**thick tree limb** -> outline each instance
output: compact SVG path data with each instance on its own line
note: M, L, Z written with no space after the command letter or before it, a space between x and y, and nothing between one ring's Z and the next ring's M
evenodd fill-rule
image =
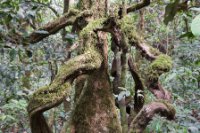
M151 52L152 47L145 43L146 42L142 42L140 43L139 43L136 45L136 49L137 47L140 51L141 49L141 54L149 60L154 60L156 57L156 55Z
M38 125L38 120L42 120L45 123L42 113L47 110L54 107L59 105L67 95L69 95L71 87L71 83L74 79L76 77L81 74L83 74L99 68L100 67L102 62L102 58L100 54L95 49L91 49L87 51L86 50L85 54L78 56L73 59L70 59L66 64L62 66L54 80L51 85L38 89L33 95L31 99L27 109L29 113L31 124L31 128L33 133L37 132L41 132L40 130L41 129L36 129L36 125ZM44 126L41 130L47 129L49 128L45 126L48 124L43 123L42 127L43 126ZM51 132L48 130L42 132L46 132Z
M27 41L31 43L35 43L38 42L44 38L52 34L55 34L57 32L61 29L68 25L72 25L75 20L78 13L78 11L72 10L70 11L66 14L63 16L52 22L50 22L43 27L39 28L38 30L33 32L33 33L29 35L31 36L29 36ZM37 31L44 31L48 32L44 34L45 33L38 33Z
M101 55L93 51L92 54L90 51L86 52L86 53L69 60L66 64L61 67L59 71L51 85L44 88L42 88L35 92L34 95L40 98L39 94L40 95L44 95L43 97L40 97L47 102L44 103L52 102L52 98L48 100L48 95L46 98L45 95L46 94L56 93L60 90L57 89L63 88L62 87L65 83L66 87L65 85L66 89L67 87L73 79L79 75L95 69L99 68L101 64L102 58L101 60ZM31 112L36 108L39 108L40 104L42 104L43 103L38 103L35 107L30 105L29 104L28 111ZM39 100L35 99L37 103L37 101Z
M29 43L36 43L40 41L46 37L48 37L48 36L56 33L63 28L69 25L73 25L73 24L77 19L82 18L82 19L88 17L92 15L93 14L89 11L84 11L80 13L80 12L75 10L71 10L63 16L54 21L47 24L43 27L38 29L39 30L35 31L26 38L24 39ZM36 31L45 31L48 33L41 33Z
M103 31L111 33L113 39L116 45L122 49L126 51L128 48L127 43L131 44L131 45L136 47L139 51L140 50L142 55L149 60L153 60L156 59L156 55L157 56L161 53L156 49L155 49L151 46L147 44L144 40L137 32L132 24L133 23L128 22L128 19L130 18L124 17L123 19L119 20L113 17L109 17L104 23L104 26L97 29L95 30L99 31Z
M135 5L133 5L127 8L127 13L133 12L143 8L149 5L150 5L150 0L144 0L140 3Z
M149 104L144 106L143 108L137 115L131 123L129 133L142 133L146 127L155 115L158 114L162 116L162 117L166 117L169 121L170 120L174 119L175 115L175 110L171 104L164 102L153 102Z
M33 133L45 132L43 133L50 132L50 131L45 129L50 129L44 125L48 125L46 124L42 125L45 126L38 129L34 128L38 126L38 120L44 120L43 117L42 113L45 111L50 109L60 104L66 96L68 96L70 92L72 81L78 76L82 74L88 74L94 71L95 70L100 69L104 60L100 46L99 41L96 33L92 32L94 27L91 28L91 25L94 26L94 22L98 27L101 23L101 21L93 22L88 24L90 25L86 27L84 31L88 31L86 32L82 32L81 35L80 35L84 45L84 54L75 57L75 58L68 60L66 64L61 67L53 82L48 86L38 89L33 95L28 106L28 111L31 123L31 129Z

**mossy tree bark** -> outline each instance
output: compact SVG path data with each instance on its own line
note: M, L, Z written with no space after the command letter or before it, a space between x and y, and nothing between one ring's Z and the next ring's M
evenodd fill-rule
M142 8L150 4L150 0L145 0L137 5L126 8L126 4L122 6L123 13L118 16L107 16L107 0L99 0L95 1L91 0L80 0L79 5L82 12L75 10L71 10L62 17L53 22L39 29L48 31L48 34L42 35L34 32L27 38L29 43L35 43L50 35L55 33L65 26L69 25L73 25L73 32L77 32L79 35L80 46L83 46L81 54L67 61L65 65L62 66L52 83L48 86L38 89L33 95L28 106L28 110L30 119L31 129L33 133L50 133L51 131L48 126L43 115L43 112L59 105L69 93L74 80L81 81L77 86L76 95L75 100L76 105L73 111L70 126L72 133L94 133L103 132L107 133L136 132L142 132L155 114L159 114L170 119L174 117L175 112L172 106L168 103L171 99L171 95L160 84L158 79L161 74L170 70L172 62L169 56L163 55L158 51L146 43L136 32L135 28L126 14ZM136 85L135 88L134 104L136 115L128 125L125 119L120 123L114 102L113 93L108 72L108 48L106 32L112 33L111 34L114 47L111 47L115 54L115 58L112 62L118 65L111 73L115 79L113 83L114 90L117 92L120 86L125 87L125 79L128 65ZM148 69L148 75L145 84L143 84L143 80L141 80L139 72L134 68L133 61L126 56L131 46L137 47L143 57L152 62ZM143 107L144 101L144 85L159 99L164 100L151 103ZM87 77L82 81L79 77L87 74ZM122 110L124 113L124 108L127 104L126 99L124 99L124 105ZM122 54L118 54L120 51ZM116 83L118 80L120 83ZM84 87L79 87L81 85Z
M94 31L96 27L93 25L89 23L87 27L79 34L83 35L86 28L90 29L90 35L93 34L97 37L92 39L97 39L96 44L100 50L100 52L102 56L102 62L101 67L90 74L89 75L86 80L87 83L85 87L81 90L81 95L79 91L78 93L79 93L79 97L72 116L71 128L71 132L77 133L86 132L90 133L103 132L114 132L119 133L121 132L121 128L119 120L117 116L114 100L112 93L112 92L108 71L108 48L107 37L106 33L100 32L95 33ZM88 3L84 3L87 1L81 1L80 4L84 4L84 8L89 8L91 7L99 11L95 11L92 19L101 19L97 21L102 21L101 17L105 17L106 12L105 8L107 4L107 0L100 0L95 2L88 1ZM85 33L88 34L88 31ZM88 39L87 36L86 39Z

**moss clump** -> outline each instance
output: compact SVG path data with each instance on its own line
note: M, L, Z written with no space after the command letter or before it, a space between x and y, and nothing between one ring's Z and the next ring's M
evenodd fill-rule
M101 27L103 23L106 19L107 18L103 18L95 20L91 21L81 32L80 35L81 38L86 38L90 37L90 33L93 32L94 32L95 29Z
M169 71L172 67L172 62L171 58L167 55L162 54L158 56L155 61L152 62L148 69L148 72L149 76L148 74L149 79L158 79L160 75L164 73Z
M140 36L139 36L137 31L136 30L135 26L133 24L134 20L129 16L125 16L123 19L119 20L118 24L120 27L122 31L128 39L130 44L134 44L136 45L141 43L142 41L143 43L143 38Z
M150 47L150 51L153 55L157 56L161 54L161 53L158 49L154 48L151 46Z
M123 19L119 20L118 24L119 24L122 31L123 32L127 35L128 38L133 37L129 35L134 34L136 33L135 27L134 27L132 22L134 21L132 20L131 19L129 16L125 16Z
M28 106L28 111L30 111L36 108L44 105L48 103L53 103L51 104L59 102L61 99L69 93L69 89L71 88L70 85L70 83L66 82L68 83L66 83L62 85L61 85L53 90L48 86L46 86L42 87L35 92L31 97L30 102Z

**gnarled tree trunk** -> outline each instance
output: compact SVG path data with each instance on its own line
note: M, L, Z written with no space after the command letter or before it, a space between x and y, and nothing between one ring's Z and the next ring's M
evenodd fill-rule
M73 111L70 125L71 133L120 133L124 131L127 132L142 132L155 114L159 114L166 117L171 120L175 116L175 111L171 105L165 102L171 101L171 96L159 83L158 79L161 74L170 70L171 66L171 60L169 56L163 55L158 51L149 45L137 34L133 25L126 14L140 9L150 4L150 0L144 0L139 4L128 7L124 4L114 16L107 16L107 12L108 8L107 4L107 0L80 0L78 4L82 12L75 10L71 10L62 17L53 22L48 24L40 29L48 31L50 34L40 35L37 33L32 33L28 38L31 43L37 42L50 35L55 33L67 25L72 25L73 32L77 32L79 35L79 40L80 46L83 46L81 54L67 61L65 65L62 66L52 83L48 86L38 89L33 95L28 106L29 118L30 116L31 129L33 133L51 133L43 115L43 112L59 105L69 93L75 78L77 82L81 81L81 83L76 85L77 86L75 101L75 107ZM136 114L130 123L126 127L126 114L123 115L122 124L120 123L116 109L113 96L113 89L114 88L117 93L119 86L125 87L125 79L128 65L135 83L134 110ZM127 55L131 46L135 46L148 61L153 61L148 69L148 73L146 81L147 83L143 84L143 80L140 78L139 73L134 67L133 62ZM107 36L106 32L111 33L113 44L116 49L111 49L115 52L115 56L120 51L122 54L121 58L115 57L116 62L119 66L112 72L112 76L115 77L113 88L112 89L108 71L108 49ZM144 85L159 99L162 99L163 101L154 102L148 105L144 106ZM83 80L79 79L82 75L86 75ZM122 83L115 84L118 80ZM124 99L124 105L126 105L126 99ZM125 110L125 106L123 106L123 112ZM81 84L84 87L80 87Z

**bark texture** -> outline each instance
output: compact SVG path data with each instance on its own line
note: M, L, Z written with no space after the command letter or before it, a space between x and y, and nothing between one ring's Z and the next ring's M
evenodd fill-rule
M47 124L44 123L46 123L43 117L42 113L47 110L59 105L67 95L69 95L71 87L71 84L74 78L81 74L87 73L99 68L100 68L102 61L102 56L94 49L90 49L90 50L85 52L85 54L78 56L73 59L69 60L59 71L57 75L51 85L43 87L37 90L33 95L29 103L28 107L29 117L30 117L31 129L33 133L43 133L43 130L45 130ZM44 124L44 126L41 126L41 128L37 128L35 127L39 126L41 120ZM47 130L48 132L50 129Z
M133 64L133 60L129 55L128 63L132 77L133 77L135 84L135 88L134 103L134 110L135 112L139 112L142 108L144 104L144 86L141 78L136 69L135 65Z
M42 113L62 103L64 98L69 95L72 84L75 79L79 82L76 86L75 102L76 104L72 116L70 126L72 133L96 133L100 132L107 133L114 133L129 132L142 132L155 114L160 114L161 116L165 116L169 119L173 119L175 114L174 108L168 103L171 99L171 94L161 86L159 82L159 76L164 73L169 71L173 65L170 57L161 53L146 42L137 32L130 20L131 18L126 14L142 8L150 4L150 0L144 0L140 3L127 8L124 2L120 16L106 16L108 6L107 5L107 0L99 0L95 1L91 0L80 0L78 6L82 11L71 10L63 16L39 29L47 31L47 34L42 34L35 32L30 35L28 39L28 43L35 43L50 35L55 33L67 25L73 25L73 32L78 32L80 45L83 47L80 55L67 61L60 69L52 83L48 86L43 87L37 90L33 95L28 106L28 113L29 113L31 129L33 133L51 133L51 130L48 126ZM126 115L126 106L127 104L125 96L120 102L121 123L120 124L114 101L113 93L108 72L108 49L107 36L105 32L111 33L112 39L112 48L111 48L115 55L113 62L111 74L114 78L113 84L114 92L118 93L120 92L119 87L125 87L126 75L129 66L130 71L135 82L134 110L137 113L128 126ZM132 46L137 48L140 52L142 56L151 62L150 66L147 68L148 72L146 79L146 86L158 99L162 99L163 101L154 102L144 106L144 85L139 73L134 66L132 58L128 58L127 54ZM87 78L82 78L80 77L87 74Z
M149 104L144 106L143 108L134 119L131 123L131 124L130 128L129 133L142 133L148 124L152 119L155 115L156 114L158 114L162 116L163 117L165 117L170 120L173 120L175 116L175 111L172 105L163 101L164 102L153 102Z
M72 117L72 133L84 133L86 132L91 133L95 133L99 132L108 133L112 132L115 133L120 133L121 129L117 115L114 100L112 95L112 91L110 86L109 79L107 72L107 71L98 70L96 71L90 75L90 77L87 81L88 85L83 91L80 97L80 99L76 106L74 110L74 113Z

